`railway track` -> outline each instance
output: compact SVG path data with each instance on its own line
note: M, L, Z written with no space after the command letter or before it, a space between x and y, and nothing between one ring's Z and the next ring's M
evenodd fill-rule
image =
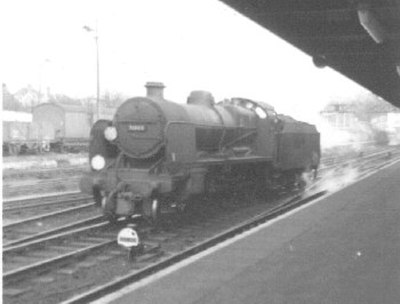
M22 170L18 169L9 169L3 171L3 179L13 179L17 178L18 179L22 178L26 179L29 178L33 178L48 179L53 177L62 175L63 176L70 176L74 175L81 174L87 170L88 166L86 163L86 165L76 166L63 166L52 168L39 168Z
M103 215L96 215L92 217L88 217L82 220L75 221L64 225L58 225L56 228L39 231L32 234L22 234L23 236L6 241L3 240L3 249L4 249L20 245L27 244L33 241L39 241L47 238L53 236L58 235L65 232L73 231L76 229L92 226L90 225L95 224L104 221Z
M37 276L41 273L47 271L46 277L53 279L60 275L71 273L92 267L100 261L106 262L110 261L115 263L117 258L120 262L116 271L124 271L120 267L125 265L125 252L116 245L116 233L126 224L122 222L120 225L113 226L106 222L100 222L89 227L82 228L23 244L9 247L3 249L3 260L4 264L3 273L4 290L6 295L16 294L16 285L28 286L41 281ZM145 239L144 253L137 259L144 264L166 253L160 249L160 243L171 246L168 254L181 250L181 247L191 243L194 235L201 236L198 230L207 225L212 225L214 230L218 231L231 225L233 213L236 211L237 220L247 216L241 212L239 206L228 214L222 214L226 211L222 208L218 210L210 207L200 218L195 221L191 218L186 219L185 223L178 224L170 223L165 226L162 231L153 231L148 227L140 228L140 233ZM167 244L169 237L175 237L175 242ZM264 209L266 205L258 204L258 209ZM19 291L23 294L23 286ZM77 259L83 260L80 264ZM12 286L11 290L6 288ZM224 226L221 228L221 221Z
M137 258L135 263L128 263L125 251L117 246L116 241L117 232L125 223L113 226L101 221L89 227L84 227L49 237L3 249L4 272L3 277L5 299L11 303L23 302L29 299L31 303L58 303L82 292L82 295L67 301L66 303L83 303L101 296L185 258L192 254L205 249L247 228L239 228L239 226L250 227L276 216L308 202L295 196L289 197L275 198L269 201L259 200L251 204L246 203L245 198L236 198L236 200L217 205L211 204L199 210L195 210L181 222L169 222L159 230L153 230L145 226L139 229L145 245L144 251ZM322 195L326 190L317 188L321 180L309 190L316 192L308 198L308 200ZM394 162L397 158L392 156L390 160L384 159L380 154L381 163L377 161L374 167L378 168L389 161ZM361 174L366 174L374 168L360 167ZM92 289L91 293L84 293L88 289Z
M43 197L43 199L35 198L28 199L24 200L3 201L3 220L23 219L46 213L54 212L68 208L81 205L83 203L87 203L93 200L91 196L75 192L76 193L70 193L63 195L55 195Z
M3 288L5 301L11 303L58 303L80 293L85 294L66 303L85 303L90 299L94 299L133 281L187 257L190 252L198 252L208 246L204 244L215 244L214 238L218 239L224 233L231 230L240 223L247 222L249 226L256 225L250 223L251 219L259 219L268 213L275 211L287 204L287 208L295 208L296 204L302 204L294 195L289 199L287 195L283 198L272 197L270 201L259 200L250 204L245 202L247 198L236 198L231 201L220 204L211 204L199 210L195 210L179 222L169 221L159 230L154 230L147 227L139 228L145 244L143 253L138 256L135 263L128 263L125 251L116 244L116 236L119 230L126 222L113 226L102 220L101 216L72 223L31 236L27 236L3 247ZM373 155L364 155L364 161L356 160L350 165L358 168L360 176L366 174L387 163L396 161L400 155L393 150L388 158L387 150ZM323 183L323 177L310 189L313 197L327 191L318 185ZM350 166L341 164L338 169L329 168L340 178L341 170ZM8 201L5 207L11 207ZM114 279L123 275L123 279ZM89 289L93 290L89 293L84 293Z
M70 220L76 220L75 213L81 215L80 211L93 209L93 203L89 203L90 197L75 192L58 197L57 195L44 197L33 198L25 200L8 200L3 203L3 218L5 237L4 244L14 240L21 234L20 230L28 231L29 236L33 233L40 233L44 230L49 229L49 225L46 225L46 220L58 226L69 223L67 218L62 222L57 222L57 217L70 215ZM319 172L324 175L333 170L343 169L342 167L348 168L366 166L374 166L375 162L385 158L395 157L399 154L399 150L392 148L377 152L373 151L369 154L363 155L351 160L341 159L342 164L336 161L336 165L327 166L323 166ZM34 229L27 229L30 224Z
M327 193L327 190L322 190L305 197L295 196L285 200L276 206L257 215L233 227L194 245L176 254L166 254L166 257L156 262L145 265L140 269L96 288L88 292L81 294L63 302L63 304L72 304L85 303L96 300L120 289L128 285L138 281L172 265L184 260L235 236L278 217L283 214L307 204L321 197ZM399 154L398 156L384 163L380 163L375 166L375 170L392 163L398 162L400 158ZM360 178L372 172L372 167L364 168ZM318 188L318 184L312 187Z
M326 155L322 157L320 167L321 168L331 167L351 161L356 161L361 159L365 159L369 157L372 158L377 155L381 153L395 153L395 154L399 152L399 147L396 146L392 147L383 146L381 147L376 147L373 149L371 148L367 150L363 151L356 151L342 155L337 156L333 155Z
M14 209L22 209L32 207L36 207L47 204L52 204L56 201L64 202L78 198L85 197L81 192L77 191L71 191L73 192L68 192L36 196L32 196L23 198L17 198L7 199L3 200L3 210Z
M3 197L15 197L27 195L49 193L63 191L77 191L80 177L85 170L84 167L79 167L75 168L38 169L18 173L14 172L17 177L22 174L26 174L36 176L35 180L23 179L20 178L16 181L5 179L3 186ZM325 155L321 160L321 170L325 170L325 168L329 168L358 157L361 158L381 152L394 150L397 148L378 147L374 148L370 147L364 152L352 152L340 157L329 155ZM63 176L61 177L54 177L56 176Z
M77 176L72 176L67 178L63 177L59 178L47 179L23 180L17 181L9 181L3 184L3 197L9 198L14 197L30 195L34 194L43 195L44 193L61 192L70 191L74 191L78 190L78 186L81 175Z
M43 271L55 264L61 264L70 258L77 258L93 250L99 249L109 244L107 237L108 232L103 231L111 225L100 218L93 219L89 222L98 222L87 225L89 221L87 221L85 227L79 228L69 231L60 233L49 237L45 237L18 245L3 247L3 278L4 282L9 282L18 279L25 278L36 271ZM102 232L102 236L98 235Z
M36 239L41 236L47 236L56 233L60 228L64 229L73 228L82 225L80 223L95 216L100 217L100 211L96 208L91 196L81 194L81 193L74 192L63 194L37 197L21 200L9 200L3 202L3 248L14 244L18 244Z
M388 160L391 158L397 158L400 154L400 150L397 146L393 148L384 148L382 149L369 151L368 153L360 152L354 157L345 157L331 158L333 157L326 158L321 161L321 165L318 170L320 174L324 174L329 171L333 170L337 170L343 168L343 166L352 167L357 167L363 164L373 163L377 161Z
M70 299L63 302L64 304L81 303L86 303L100 298L151 275L201 252L213 247L225 241L273 219L294 209L311 202L318 198L322 197L326 192L322 191L305 198L293 197L274 207L230 228L200 242L192 245L178 253L166 253L165 257L153 263L149 263L138 270L96 288L90 291Z
M11 241L15 241L25 237L34 235L55 227L58 227L66 224L95 216L100 214L99 210L95 207L94 203L89 203L81 206L77 206L60 211L48 213L41 215L24 219L25 220L13 221L3 225L3 244L6 244Z

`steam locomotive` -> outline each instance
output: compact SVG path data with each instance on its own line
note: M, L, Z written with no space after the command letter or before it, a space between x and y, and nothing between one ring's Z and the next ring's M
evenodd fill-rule
M139 216L158 222L163 214L172 210L181 210L188 204L219 193L231 193L249 191L267 191L276 184L287 185L298 183L302 173L317 170L320 158L320 135L314 126L276 113L272 107L265 103L242 98L230 98L216 104L211 93L203 91L193 91L187 99L187 104L179 104L166 100L163 96L164 84L151 82L146 84L147 96L128 99L116 111L113 120L98 120L90 132L89 154L91 171L82 177L80 184L81 191L94 195L96 203L103 208L104 215L112 221L120 217Z

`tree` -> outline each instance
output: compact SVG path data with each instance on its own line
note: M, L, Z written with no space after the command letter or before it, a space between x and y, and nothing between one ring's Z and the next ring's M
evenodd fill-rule
M115 108L120 106L126 98L122 94L118 92L114 92L106 91L103 98L100 102L104 104L101 105L104 107Z
M3 110L16 111L25 111L27 110L22 103L15 98L9 91L6 84L4 83L2 84Z
M400 110L391 104L383 100L372 93L367 94L362 96L358 99L350 103L353 109L354 114L357 116L360 121L371 121L371 119L379 115L392 112L397 112Z

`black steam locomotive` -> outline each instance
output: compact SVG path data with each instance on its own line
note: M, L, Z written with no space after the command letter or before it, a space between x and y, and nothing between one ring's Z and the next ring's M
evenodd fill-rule
M231 193L245 191L265 191L278 183L288 185L298 182L301 174L318 168L320 156L320 136L315 126L284 116L278 115L270 105L242 98L233 98L216 104L211 94L203 91L193 91L187 99L187 104L178 104L164 99L163 94L164 85L160 83L146 83L147 96L128 99L117 109L113 121L100 120L91 128L89 152L91 171L81 179L81 191L94 195L97 204L101 205L107 218L114 220L122 216L140 215L157 222L160 218L161 214L172 209L180 210L190 202L196 201L200 198L218 193Z

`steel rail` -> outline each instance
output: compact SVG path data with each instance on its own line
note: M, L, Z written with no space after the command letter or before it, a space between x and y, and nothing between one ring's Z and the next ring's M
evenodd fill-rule
M364 154L361 158L370 156L391 151L399 151L400 146L395 146L389 147L385 146L382 151L382 147L372 150L364 152L365 151L354 152L356 154L352 156L346 155L342 155L338 157L332 156L325 156L325 157L321 159L321 165L328 166L332 166L328 164L326 163L334 163L332 164L340 163L352 160L353 159L358 159L361 157L359 156L361 152Z
M363 156L359 156L359 152L357 155L349 157L350 156L330 157L326 157L322 159L321 160L321 165L324 165L324 167L332 166L341 163L353 160L355 160L370 157L374 157L375 155L382 154L393 151L399 151L399 148L386 148L382 151L377 151L375 150L366 152ZM327 163L333 163L332 165L328 165Z
M60 196L56 195L46 198L42 198L47 202L34 203L42 199L41 198L37 198L33 199L32 198L25 200L18 200L14 202L6 201L3 202L3 213L7 211L11 211L39 207L55 205L66 203L68 204L80 201L92 199L93 197L86 194L82 194L79 192L76 193L82 195L75 197L78 195L70 195ZM73 196L72 199L68 197Z
M54 266L54 265L58 265L69 262L69 260L78 258L88 254L94 251L94 250L98 250L107 246L113 245L117 240L108 240L102 242L98 244L91 245L68 253L58 256L26 266L12 270L3 274L3 281L12 281L36 271L40 271L41 272Z
M46 199L50 199L55 198L61 196L71 196L82 193L79 191L71 191L69 192L53 193L49 194L34 196L32 196L24 198L11 198L3 200L3 205L6 204L17 204L21 202L35 201L37 200Z
M29 169L23 170L25 175L26 174L32 174L47 173L51 173L59 171L63 171L67 172L72 171L86 170L88 168L88 164L83 164L85 165L73 165L62 167L47 168L37 169ZM5 170L5 176L14 175L20 174L21 169L12 169L10 168Z
M391 165L392 165L400 160L400 155L396 156L398 157L393 157L388 161L383 163L375 164L370 168L364 169L365 170L361 173L360 174L360 178L361 178L377 171L386 166Z
M43 238L35 240L25 243L10 247L4 248L2 254L3 252L3 257L7 255L11 255L16 253L19 251L25 251L31 247L35 247L45 245L49 242L55 241L63 238L67 238L72 236L76 234L80 234L90 232L90 231L110 225L110 223L106 221L102 221L102 222L91 225L86 227L78 228L74 230L65 232Z
M77 212L86 209L93 207L96 204L93 202L89 203L88 203L81 206L73 207L62 210L44 214L28 218L23 220L17 221L12 222L3 226L3 230L15 227L16 226L24 225L33 222L57 216L64 215Z
M3 184L3 197L8 198L20 198L34 194L39 195L43 193L65 192L68 191L78 191L78 180L77 179L73 180L56 181L51 183L45 184L18 185L11 186Z
M3 273L3 282L9 283L19 278L27 276L37 271L41 272L54 266L55 265L59 265L67 262L72 259L83 256L91 252L116 243L116 239L103 241L98 244L91 244L88 246L57 256L28 265L23 266ZM101 222L96 224L57 235L23 244L8 248L3 250L3 258L8 255L13 256L18 252L29 252L28 249L31 248L45 245L50 242L60 240L63 238L68 238L76 234L80 234L87 233L93 230L101 229L110 225L110 222Z
M52 235L59 234L66 231L74 229L76 229L82 226L94 224L100 221L104 220L104 217L101 215L86 219L69 224L53 229L38 233L34 235L15 240L12 241L7 243L3 243L3 249L6 248L13 247L21 244L30 242L46 238Z
M400 152L399 148L394 148L390 149L387 149L383 151L375 152L371 154L364 155L360 157L346 159L342 159L338 161L337 161L332 165L327 166L327 165L324 166L319 168L318 171L328 171L334 169L338 167L338 165L347 164L345 163L353 164L359 162L366 161L372 158L378 160L383 157L387 156L390 153L394 153L390 155L392 156L392 157L400 153Z
M11 191L9 190L14 190L22 188L42 187L47 187L51 186L64 184L66 182L66 178L64 177L60 177L58 178L49 179L35 180L13 181L11 181L3 182L3 192L6 190ZM79 180L80 176L73 176L68 178L68 182L75 182Z

